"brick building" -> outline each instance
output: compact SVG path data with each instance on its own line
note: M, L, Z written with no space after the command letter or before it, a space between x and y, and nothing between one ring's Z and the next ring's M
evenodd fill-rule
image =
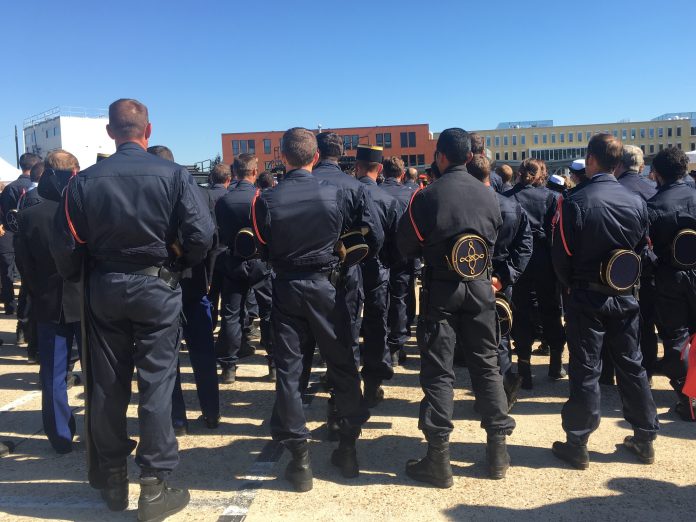
M423 171L433 161L435 142L427 124L342 128L328 128L320 130L334 132L343 137L345 156L355 156L358 144L378 145L384 147L384 156L400 156L407 166L414 166ZM260 168L270 170L280 159L280 144L284 131L229 133L222 134L222 158L224 163L231 164L235 156L242 153L255 153L259 159Z

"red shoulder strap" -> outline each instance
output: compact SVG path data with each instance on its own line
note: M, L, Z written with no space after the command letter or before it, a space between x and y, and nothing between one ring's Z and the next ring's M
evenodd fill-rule
M417 188L419 189L415 190L410 199L408 208L409 216L412 226L417 237L420 242L423 243L424 239L414 219L412 212L412 205L416 194L422 190L422 188Z
M255 209L256 203L260 195L260 189L257 190L252 201L251 209L252 225L253 223L254 232L256 236L261 244L266 245L266 241L262 237L258 228Z
M563 224L563 203L564 199L563 196L559 196L557 204L557 209L552 224L555 229L556 224L560 225L560 234L564 249L567 255L570 257L573 255L568 246L565 236Z
M17 205L16 206L18 211L20 209L21 203L26 196L27 191L25 190L27 189L23 188L19 197L17 201Z
M69 229L73 237L77 243L82 244L86 244L86 241L82 240L77 233L69 213L68 202L68 197L70 184L75 177L75 173L69 180L65 190L64 201L64 208L65 214Z

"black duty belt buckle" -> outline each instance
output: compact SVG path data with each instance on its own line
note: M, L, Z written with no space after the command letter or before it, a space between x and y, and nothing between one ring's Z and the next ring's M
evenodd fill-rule
M615 291L622 292L629 290L635 286L640 276L641 264L641 259L635 252L625 249L618 249L611 252L607 260L601 263L600 268L600 281Z
M482 237L472 234L465 234L457 238L451 250L450 262L453 270L463 279L467 281L473 280L479 278L486 273L489 267L490 259L489 249L487 243Z
M690 229L682 229L677 233L672 242L671 250L672 256L672 263L674 267L683 270L689 270L696 267L696 230Z
M166 267L161 267L159 271L158 277L174 290L178 288L181 277L181 272L175 272Z

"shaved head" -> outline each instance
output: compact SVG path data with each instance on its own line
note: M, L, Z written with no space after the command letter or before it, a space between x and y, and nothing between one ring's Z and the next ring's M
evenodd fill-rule
M70 153L62 149L56 149L50 152L49 152L45 160L45 168L61 171L71 171L75 169L78 170L80 169L79 163L76 157Z
M109 122L108 127L114 138L122 140L142 138L145 134L149 121L147 106L134 99L120 99L109 105Z

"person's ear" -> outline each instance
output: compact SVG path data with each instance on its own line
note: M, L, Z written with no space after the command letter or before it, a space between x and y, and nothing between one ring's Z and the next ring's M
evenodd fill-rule
M471 151L467 153L467 158L465 163L469 164L468 163L473 159L473 154Z
M315 152L312 165L314 166L318 163L319 159L319 150L315 151Z
M113 140L115 140L115 137L112 132L109 124L106 125L106 130L109 137Z
M378 167L378 176L381 172L382 174L383 168L383 164L380 163Z
M148 122L148 123L145 129L145 138L149 140L152 130L152 124Z

